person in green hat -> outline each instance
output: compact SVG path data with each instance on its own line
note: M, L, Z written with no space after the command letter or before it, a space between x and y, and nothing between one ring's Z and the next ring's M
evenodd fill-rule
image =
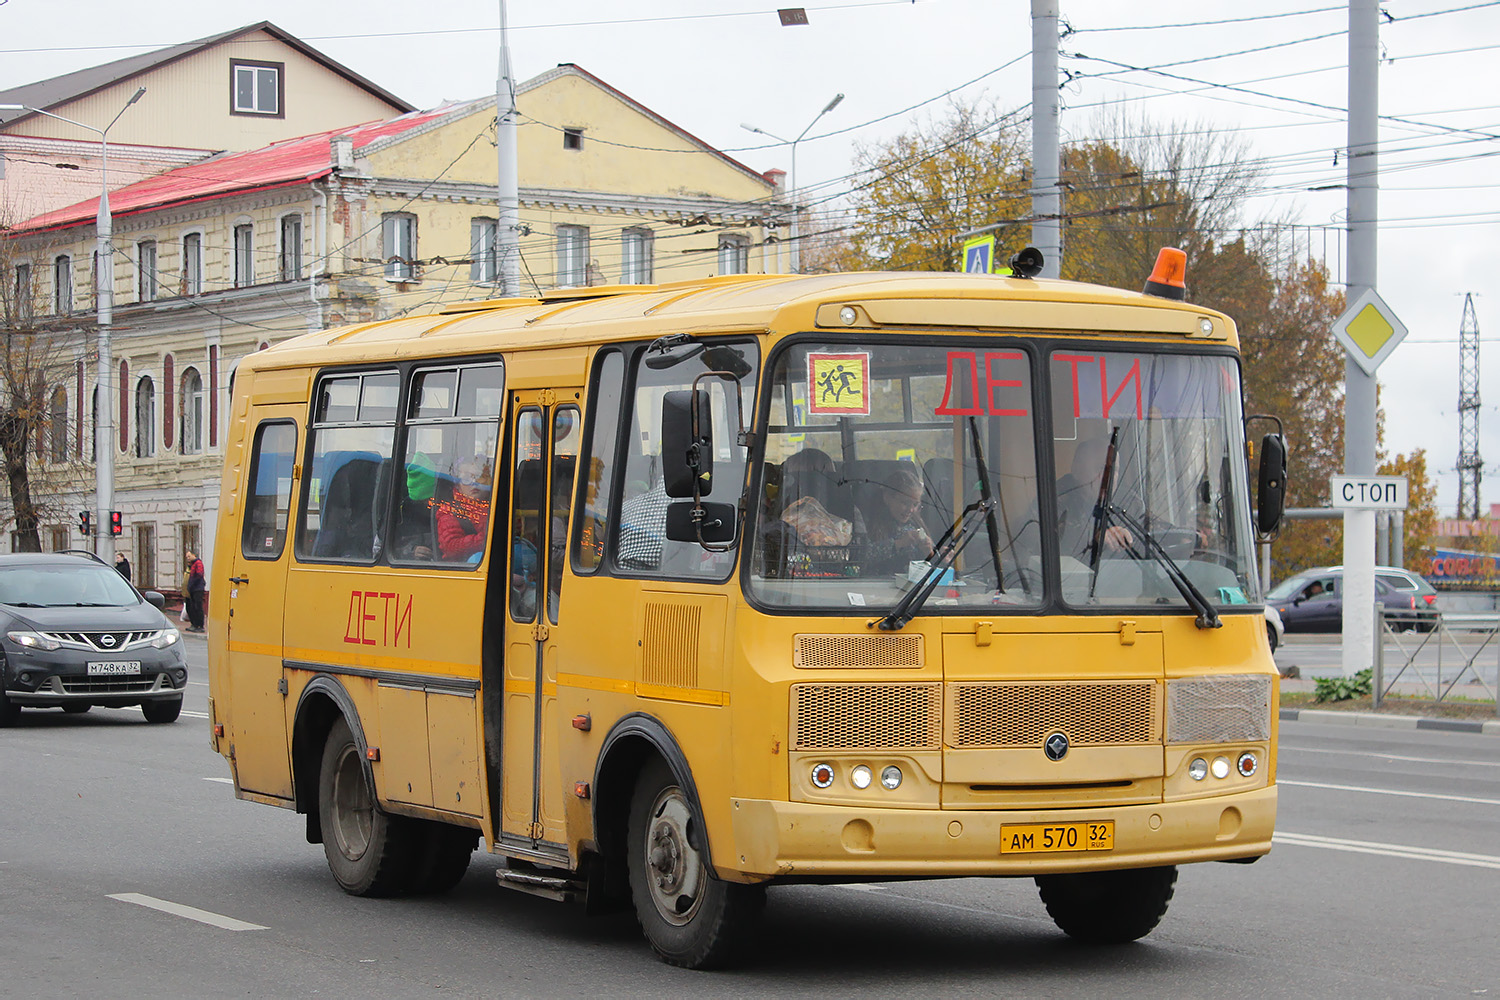
M406 465L406 498L399 505L396 535L395 556L400 559L431 560L433 556L432 538L433 534L431 507L436 491L438 475L434 464L427 454L418 451Z

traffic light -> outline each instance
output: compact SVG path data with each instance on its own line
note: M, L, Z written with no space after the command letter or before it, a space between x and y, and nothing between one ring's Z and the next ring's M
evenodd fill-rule
M78 513L81 533L87 537L91 532L91 515L89 511L82 511Z
M122 535L123 529L123 516L121 512L117 511L109 511L109 528L111 536L118 536Z

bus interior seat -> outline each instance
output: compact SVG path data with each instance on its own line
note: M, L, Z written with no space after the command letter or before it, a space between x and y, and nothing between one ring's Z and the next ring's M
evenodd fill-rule
M350 458L339 465L328 479L328 486L323 500L320 527L313 549L313 556L349 559L370 559L375 551L375 496L383 462L373 456Z

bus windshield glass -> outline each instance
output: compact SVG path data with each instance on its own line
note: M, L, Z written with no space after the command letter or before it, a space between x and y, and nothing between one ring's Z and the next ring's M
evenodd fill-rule
M1182 577L1216 608L1258 600L1252 567L1238 372L1232 357L1094 351L1074 344L1042 355L1015 341L997 339L987 343L801 344L781 352L769 382L765 461L759 474L748 560L748 593L763 606L888 611L928 574L949 530L963 532L963 545L941 565L921 613L972 613L976 607L1033 612L1044 605L1186 609Z

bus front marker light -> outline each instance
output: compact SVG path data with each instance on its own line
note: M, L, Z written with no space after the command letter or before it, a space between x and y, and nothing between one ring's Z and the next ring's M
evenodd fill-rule
M1201 317L1198 322L1200 335L1206 337L1211 336L1214 331L1214 326L1212 320L1206 317Z
M891 765L884 768L881 774L881 785L888 790L895 790L901 785L903 778L900 768L894 765Z
M1248 751L1239 755L1237 762L1237 769L1239 774L1244 777L1249 777L1254 775L1257 769L1258 765L1257 759L1254 753Z
M834 772L831 766L825 763L818 763L811 769L810 779L813 785L820 789L827 789L832 785L834 778Z
M1227 757L1220 756L1214 759L1211 766L1211 771L1214 777L1218 779L1222 779L1227 777L1230 771L1230 763Z
M1203 781L1207 775L1208 767L1207 761L1201 757L1196 757L1189 763L1188 773L1191 778L1196 781Z
M843 306L839 312L839 318L841 322L847 326L851 326L856 323L858 316L857 311L851 306Z
M868 766L862 764L857 766L851 771L850 780L854 787L861 790L866 789L871 785L873 778L871 770Z

